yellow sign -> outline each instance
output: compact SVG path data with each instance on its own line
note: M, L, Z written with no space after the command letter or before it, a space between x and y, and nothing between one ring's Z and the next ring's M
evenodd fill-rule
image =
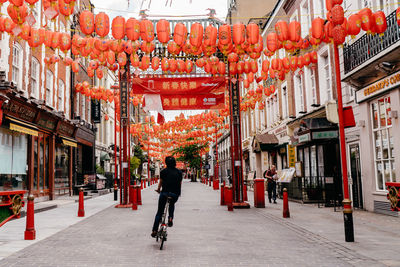
M73 147L77 147L77 143L71 141L65 140L67 139L62 139L63 144L69 146Z
M389 76L374 83L367 87L356 92L356 97L357 103L363 101L368 98L375 96L375 95L380 93L391 89L399 85L400 83L400 71Z
M10 123L10 130L16 131L27 134L34 136L38 136L38 131L33 130L16 124Z
M288 145L288 163L289 167L295 167L296 157L296 147L291 145Z

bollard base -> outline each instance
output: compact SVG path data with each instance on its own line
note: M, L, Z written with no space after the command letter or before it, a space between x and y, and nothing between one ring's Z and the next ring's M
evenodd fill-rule
M137 210L138 208L139 207L135 204L132 204L132 210Z
M250 204L247 202L234 202L233 204L233 208L238 209L248 209L250 208Z
M118 199L118 191L116 190L114 190L114 201L117 201Z
M290 218L290 212L288 211L283 211L283 218Z
M132 206L132 204L118 204L114 207L117 208L131 208Z
M234 208L232 203L227 205L228 211L233 211L233 207Z
M348 242L354 242L354 233L353 218L352 213L351 211L347 212L344 211L343 213L344 217L344 223L345 237L345 241Z
M27 240L35 240L36 238L36 231L34 230L26 230L24 233L24 239Z

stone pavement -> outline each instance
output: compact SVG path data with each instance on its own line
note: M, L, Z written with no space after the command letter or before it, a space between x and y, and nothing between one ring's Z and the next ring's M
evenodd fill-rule
M199 183L192 183L184 181L182 196L177 203L174 226L168 229L169 235L164 250L160 251L159 245L149 236L156 209L158 195L153 191L154 187L142 191L143 205L136 211L112 208L112 194L85 201L87 218L81 219L76 217L77 205L65 205L56 209L39 213L35 218L37 234L41 240L35 242L23 240L23 229L20 236L9 236L5 243L16 252L0 261L0 266L186 266L325 266L400 266L399 225L399 219L362 212L355 212L356 243L344 243L342 212L334 212L330 209L291 203L291 219L282 219L281 201L276 205L267 204L265 209L251 209L228 212L226 206L219 206L219 192ZM0 243L7 231L16 232L16 221L24 226L25 220L15 220L0 228ZM57 221L56 225L46 230L46 234L39 229L39 224L44 224ZM26 248L22 249L15 244L24 243ZM0 253L6 257L0 244ZM250 203L253 193L249 192ZM385 229L389 226L394 229Z

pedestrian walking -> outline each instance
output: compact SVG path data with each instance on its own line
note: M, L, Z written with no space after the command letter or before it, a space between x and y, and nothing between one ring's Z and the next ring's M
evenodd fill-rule
M155 191L160 193L158 204L158 209L155 218L152 230L151 236L156 237L157 233L157 229L161 220L168 197L172 198L169 205L168 216L168 226L171 227L173 226L173 221L175 204L177 201L181 193L182 172L176 168L176 161L174 157L168 156L165 161L167 167L160 172L160 179L158 187Z
M278 203L276 201L277 194L276 193L276 180L278 179L275 165L271 165L271 167L267 170L265 171L263 176L267 179L267 186L269 203L272 203L271 199L272 200L273 198L274 204Z

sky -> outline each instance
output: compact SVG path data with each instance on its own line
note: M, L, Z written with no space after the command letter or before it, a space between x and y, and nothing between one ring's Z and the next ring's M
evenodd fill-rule
M227 13L227 0L91 0L95 7L95 13L104 12L108 14L111 22L113 17L120 15L126 18L132 17L137 18L140 10L147 9L146 14L151 15L171 15L175 16L198 15L203 15L208 14L208 8L215 9L216 11L216 17L224 21ZM129 1L129 7L127 6Z

